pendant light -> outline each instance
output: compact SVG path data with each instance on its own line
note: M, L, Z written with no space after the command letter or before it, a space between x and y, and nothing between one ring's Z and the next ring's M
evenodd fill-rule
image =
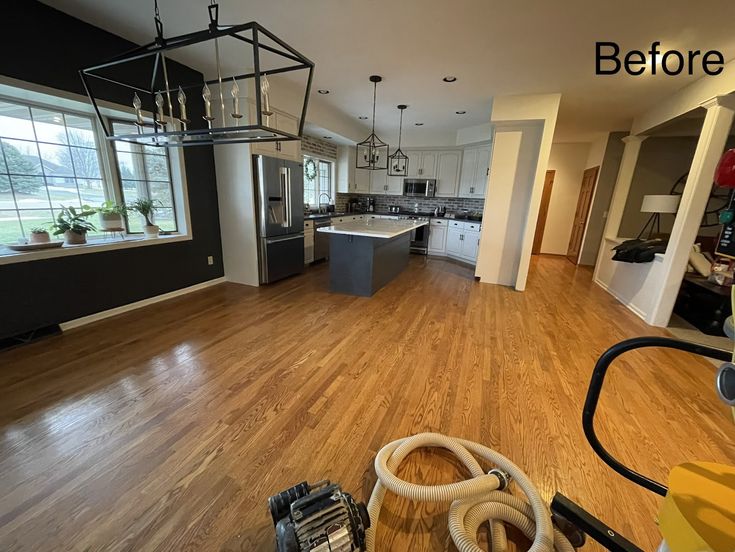
M209 24L206 28L179 36L165 37L157 0L153 0L156 35L152 42L104 62L80 71L84 86L108 140L116 140L154 146L172 147L245 142L297 141L302 138L314 67L313 62L256 22L224 26L218 21L219 5L213 0L208 7ZM275 128L270 100L271 85L267 78L274 75L302 76L306 82L298 99L299 119L298 128L291 131ZM181 57L187 49L195 49L199 56L205 46L210 46L216 73L214 78L204 80L170 65L169 56L174 52ZM123 104L128 97L133 110L136 131L116 135L100 111L99 102L114 99ZM226 66L220 58L221 50L229 55ZM250 99L241 95L241 88L252 91ZM232 71L224 75L224 65ZM241 98L249 103L241 106ZM228 53L238 51L239 57ZM225 100L231 95L231 104ZM248 117L251 102L253 109Z
M399 136L398 149L393 154L388 157L388 175L393 176L408 176L408 157L401 151L402 126L403 111L409 106L401 104L396 107L400 110Z
M377 83L382 82L382 77L375 75L369 77L374 86L372 127L372 131L368 138L356 145L356 168L370 170L384 170L388 168L388 144L379 139L375 133L375 118L376 96Z

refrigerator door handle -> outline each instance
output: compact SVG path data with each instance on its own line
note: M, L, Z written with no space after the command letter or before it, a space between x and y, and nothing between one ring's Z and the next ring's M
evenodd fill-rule
M285 172L286 184L286 192L285 201L286 205L287 225L289 227L293 226L292 214L292 194L291 175L291 171L290 167L284 168Z
M286 179L286 169L282 167L279 170L279 176L281 192L281 197L283 209L283 217L281 225L283 227L290 227L289 216L289 202Z
M286 237L273 238L269 238L265 240L265 244L270 244L288 241L298 239L304 239L304 233L298 233L300 234L286 236Z

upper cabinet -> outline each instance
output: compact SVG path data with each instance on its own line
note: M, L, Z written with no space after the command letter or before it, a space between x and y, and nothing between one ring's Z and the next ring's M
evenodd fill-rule
M483 198L485 194L489 171L491 155L491 145L476 147L464 149L464 156L462 162L458 197L475 198Z
M300 162L302 162L300 142L296 140L291 141L257 142L251 144L251 153L265 155ZM290 114L280 111L274 109L274 114L268 117L264 117L264 123L279 130L294 134L298 134L298 119ZM254 117L255 106L251 103L250 105L251 117Z
M354 146L338 146L337 171L337 191L341 193L370 193L370 173L371 171L356 169L356 154Z
M404 177L398 177L388 176L386 170L371 170L357 169L357 173L365 173L369 181L369 193L373 194L388 195L402 195L403 189L402 183Z
M461 151L436 152L437 161L436 180L436 197L457 197L458 185L462 155Z
M406 154L408 158L408 178L435 178L437 161L437 152L433 151L407 151Z

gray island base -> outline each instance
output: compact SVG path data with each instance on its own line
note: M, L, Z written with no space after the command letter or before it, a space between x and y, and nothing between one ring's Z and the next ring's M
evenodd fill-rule
M416 221L387 221L376 219L345 223L317 230L330 234L330 292L369 297L396 277L406 268L409 259L411 235L412 230L427 223Z

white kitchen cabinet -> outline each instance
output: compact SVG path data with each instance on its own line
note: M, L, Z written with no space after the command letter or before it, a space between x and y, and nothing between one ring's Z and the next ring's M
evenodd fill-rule
M470 263L475 264L479 247L481 224L476 222L469 222L450 220L447 233L446 250L447 256L459 259Z
M375 194L385 194L387 189L387 171L379 170L369 170L370 186L370 193Z
M314 261L314 229L312 220L305 220L304 223L304 264L307 265Z
M491 145L471 148L465 149L461 169L459 191L459 197L476 198L481 198L485 196L491 156Z
M438 197L457 197L462 153L459 151L448 151L444 152L439 152L437 157L436 186L436 191L435 195Z
M353 192L358 193L370 193L371 187L371 173L376 171L372 171L363 169L355 169L355 178L354 180L355 184Z
M408 178L435 178L437 166L437 158L438 152L434 151L423 151L413 150L405 152L408 158Z
M455 227L449 227L447 232L446 243L446 253L448 256L459 257L461 256L461 246L462 229Z
M429 229L428 253L436 255L446 255L447 235L448 224L446 220L440 219L431 219Z
M387 182L386 195L403 195L403 181L404 177L400 176L387 176Z
M295 161L302 162L300 141L276 141L274 142L255 142L251 144L251 153L270 156ZM263 123L277 129L294 134L298 134L298 119L290 114L280 111L274 109L274 114L269 117L263 117ZM255 120L255 108L254 104L250 104L251 120Z
M337 177L337 191L340 193L351 193L355 191L356 185L355 179L356 175L355 162L355 152L354 148L346 146L339 146L338 150L336 167Z

